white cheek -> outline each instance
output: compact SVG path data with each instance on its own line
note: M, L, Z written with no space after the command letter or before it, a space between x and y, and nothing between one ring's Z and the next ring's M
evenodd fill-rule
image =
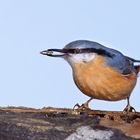
M96 55L95 53L90 53L88 54L84 54L83 60L84 62L88 62L94 59L95 59Z
M75 61L82 61L83 57L83 54L74 54L73 56L72 54L72 59Z
M88 62L94 59L95 59L96 55L95 53L84 53L80 54L74 54L70 56L70 61L75 62L76 63L84 61L82 62Z

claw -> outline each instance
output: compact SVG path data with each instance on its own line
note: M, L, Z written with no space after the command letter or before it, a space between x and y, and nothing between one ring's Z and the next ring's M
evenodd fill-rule
M123 112L128 112L126 113L131 112L136 112L135 108L129 105L128 105L124 108Z
M80 105L77 103L73 108L73 110L83 110L81 111L88 109L89 109L88 104L86 101L85 103L84 103L81 105Z
M79 109L80 107L80 105L78 103L74 105L73 110Z
M90 98L90 99L81 105L80 105L77 103L73 108L74 112L76 110L81 110L82 111L86 110L90 110L89 105L88 107L89 102L94 98Z

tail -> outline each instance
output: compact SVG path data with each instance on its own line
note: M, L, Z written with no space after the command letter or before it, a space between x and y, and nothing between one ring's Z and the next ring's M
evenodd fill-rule
M137 75L140 71L140 65L137 65L135 66L134 67Z
M140 65L134 65L134 68L137 75L140 71ZM124 56L133 62L136 63L140 63L140 60L137 60L127 56Z

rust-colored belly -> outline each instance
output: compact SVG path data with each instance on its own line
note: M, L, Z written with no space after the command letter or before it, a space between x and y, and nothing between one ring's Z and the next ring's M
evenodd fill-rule
M91 62L87 64L82 63L80 64L76 64L73 68L73 72L74 80L79 89L85 94L90 97L94 97L93 98L102 100L115 101L125 99L130 96L130 95L132 91L135 86L137 80L137 76L136 73L133 73L127 76L125 76L121 74L117 71L111 68L112 67L107 67L104 62L100 58L96 58L96 60L94 60Z

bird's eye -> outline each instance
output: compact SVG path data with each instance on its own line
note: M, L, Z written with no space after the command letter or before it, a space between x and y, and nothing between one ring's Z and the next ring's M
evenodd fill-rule
M77 54L81 52L81 50L77 48L77 49L74 50L74 53Z
M77 54L77 49L75 49L74 52L74 54Z

